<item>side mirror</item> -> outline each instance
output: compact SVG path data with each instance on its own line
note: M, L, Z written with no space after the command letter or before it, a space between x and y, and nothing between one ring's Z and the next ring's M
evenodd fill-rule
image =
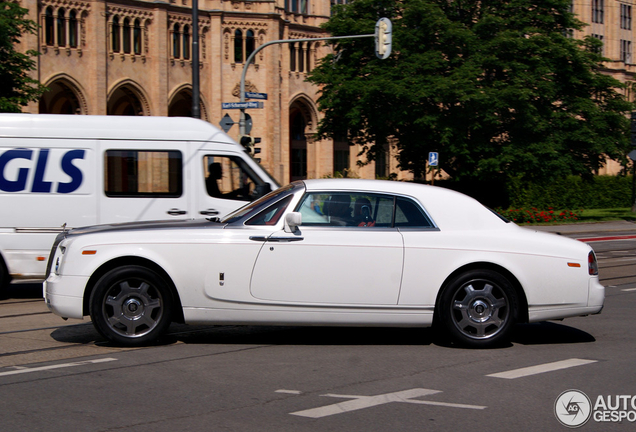
M302 217L301 213L297 212L292 212L287 214L286 214L284 222L284 231L290 233L296 232L299 226L302 225Z

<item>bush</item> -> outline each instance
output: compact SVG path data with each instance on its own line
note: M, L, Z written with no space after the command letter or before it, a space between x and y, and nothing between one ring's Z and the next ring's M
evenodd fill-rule
M556 211L552 208L548 208L548 210L539 210L536 208L532 208L528 210L521 208L517 209L510 209L506 210L500 209L496 209L497 212L508 219L518 224L539 223L570 222L578 221L581 213L568 210Z
M578 209L611 208L632 207L632 176L595 176L590 181L574 176L568 177L545 185L523 183L517 179L511 181L507 187L509 206L513 208L543 208Z

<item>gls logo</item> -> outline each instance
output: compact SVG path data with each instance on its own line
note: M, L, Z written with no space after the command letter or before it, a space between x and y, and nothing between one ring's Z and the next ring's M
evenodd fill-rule
M27 190L27 181L30 171L35 169L31 186L31 192L42 193L49 193L54 192L62 194L67 194L75 191L81 186L83 179L83 172L72 162L77 159L85 159L85 150L78 149L68 150L61 156L60 167L63 173L70 177L70 181L66 182L60 181L56 182L45 179L45 172L49 158L50 149L43 148L38 151L37 160L34 160L34 150L30 149L20 148L6 151L0 155L0 191L7 192L19 192ZM25 166L24 160L31 161ZM55 182L56 188L52 188Z

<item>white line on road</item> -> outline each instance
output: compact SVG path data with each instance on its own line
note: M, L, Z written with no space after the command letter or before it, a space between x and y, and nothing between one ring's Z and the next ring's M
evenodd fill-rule
M95 364L113 361L118 360L114 358L104 358L100 359L92 360L76 362L60 364L39 367L29 368L21 368L16 370L4 372L0 372L0 376L6 376L13 375L36 372L56 369L72 367L80 366L90 364Z
M486 376L507 379L513 379L549 372L598 362L595 360L590 360L573 358L566 360L560 361L518 369L492 374Z
M413 398L441 393L442 391L418 388L398 392L383 394L372 396L348 395L326 394L321 396L330 397L352 399L348 401L316 408L289 413L293 415L314 418L319 418L385 404L393 402L398 402L459 408L478 409L485 409L485 406L481 406L419 400Z
M293 394L298 395L302 394L302 392L297 390L290 390L280 389L275 391L276 393Z
M631 288L627 289L622 289L622 291L627 292L636 291L636 288Z

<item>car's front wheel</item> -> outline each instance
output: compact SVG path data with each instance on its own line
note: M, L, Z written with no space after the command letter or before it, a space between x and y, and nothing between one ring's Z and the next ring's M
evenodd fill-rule
M442 293L438 310L440 323L453 340L463 345L478 348L492 347L506 341L516 321L519 307L518 297L514 288L507 278L497 272L489 270L472 270L459 275L454 278L447 284Z
M98 280L90 298L90 315L93 323L98 332L109 340L119 345L128 346L140 346L155 340L165 332L171 321L172 309L173 302L171 292L165 281L155 272L147 268L139 266L126 266L112 269Z

